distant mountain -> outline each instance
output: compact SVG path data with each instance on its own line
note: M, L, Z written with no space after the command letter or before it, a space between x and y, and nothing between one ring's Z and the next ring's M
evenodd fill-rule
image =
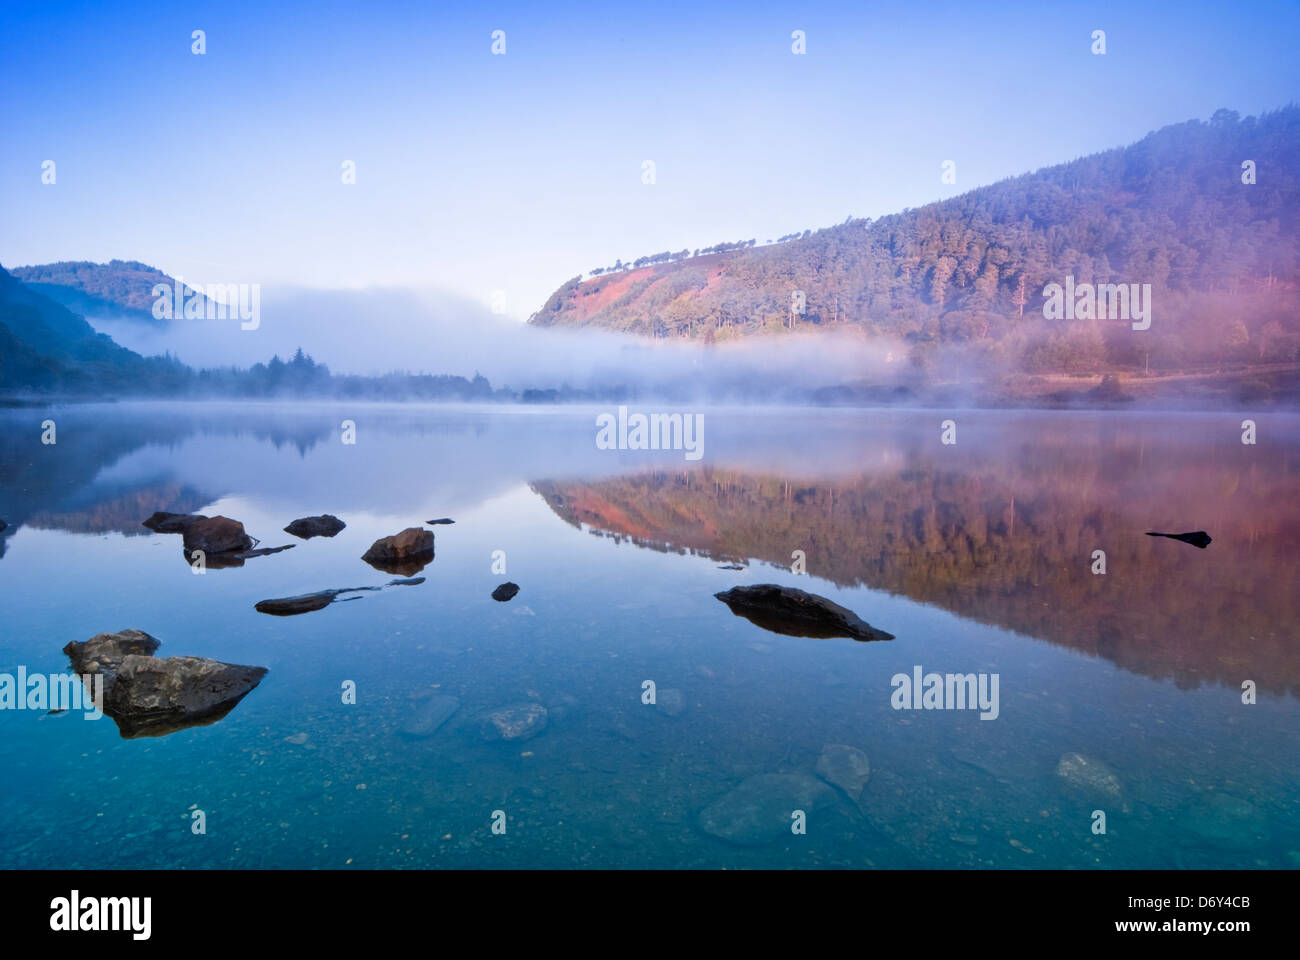
M1095 372L1124 367L1297 361L1300 357L1300 300L1296 285L1300 253L1300 183L1293 174L1295 156L1300 156L1300 108L1290 106L1256 118L1221 109L1209 122L1192 121L1164 128L1133 144L1018 177L875 221L851 218L836 226L789 235L776 244L755 247L753 240L676 253L666 252L567 281L529 321L537 326L605 328L648 336L719 340L765 333L841 328L907 343L914 363L924 367L941 344L975 347L987 367L1005 365L1028 372ZM1044 287L1071 277L1076 284L1151 284L1151 329L1134 332L1128 319L1045 320ZM1252 162L1255 182L1246 184L1245 162Z
M156 297L153 291L156 284L165 284L170 288L176 281L156 268L136 261L114 260L104 264L82 261L62 261L50 264L12 268L11 274L30 288L81 315L97 319L125 320L153 327L166 327L171 321L154 317L152 310ZM182 283L185 297L193 295L194 289Z
M0 390L85 392L130 388L137 391L148 388L161 389L179 382L188 371L184 366L165 358L145 358L116 344L110 337L97 333L84 318L23 284L0 266Z

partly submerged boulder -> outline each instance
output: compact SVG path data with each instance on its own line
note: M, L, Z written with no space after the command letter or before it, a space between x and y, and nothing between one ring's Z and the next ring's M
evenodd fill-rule
M153 657L161 642L140 630L127 630L114 634L99 634L85 642L72 642L63 647L75 672L83 675L98 674L103 675L104 712L115 720L122 738L164 735L187 727L215 722L230 712L238 702L259 684L267 668L236 665L199 657Z
M417 527L410 527L397 534L376 540L361 558L376 569L399 576L408 576L419 571L434 559L434 533Z
M333 537L345 528L346 524L335 516L329 514L296 519L283 529L286 532L303 539L310 539L314 537Z
M129 629L113 633L100 633L84 642L78 641L69 642L63 649L63 653L68 656L74 672L80 674L103 674L106 686L111 685L122 662L129 655L150 656L156 652L162 642L142 631Z
M893 640L894 636L871 626L850 610L823 597L797 589L773 584L760 584L749 586L740 586L714 595L727 604L734 614L744 617L758 626L776 633L794 636L819 638L846 637L861 641Z
M455 521L449 518L440 518L424 521L430 525L444 525L453 524Z
M500 585L494 589L491 595L492 599L501 602L505 602L510 600L519 593L520 587L516 584L512 582L507 582Z
M221 516L214 517L202 517L187 524L182 531L185 551L202 550L206 554L237 553L252 550L255 545L254 539L247 535L241 522Z

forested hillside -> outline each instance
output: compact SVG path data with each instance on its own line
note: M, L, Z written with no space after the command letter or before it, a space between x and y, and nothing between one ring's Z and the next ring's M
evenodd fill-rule
M993 361L1031 372L1091 372L1128 367L1172 368L1219 363L1291 362L1300 358L1300 313L1296 282L1300 197L1293 166L1300 153L1300 108L1290 106L1255 119L1221 109L1209 122L1194 121L1166 127L1131 145L1017 177L954 198L873 220L854 219L814 232L795 233L774 244L729 243L719 252L658 254L566 282L529 321L541 326L593 326L650 336L716 339L836 327L904 341L919 366L943 343L964 344ZM1083 283L1151 284L1151 329L1135 332L1127 320L1046 320L1043 287L1069 277ZM1244 161L1253 161L1255 183L1246 183ZM803 312L791 308L803 292Z

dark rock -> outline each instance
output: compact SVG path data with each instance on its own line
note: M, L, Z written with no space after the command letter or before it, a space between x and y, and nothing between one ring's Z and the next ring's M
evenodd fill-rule
M736 614L767 630L784 635L819 638L846 637L861 641L893 640L894 636L874 628L851 611L825 598L797 589L770 584L737 587L714 595Z
M4 520L0 520L0 531L7 529L7 524Z
M519 591L520 587L512 582L507 582L494 589L491 595L494 600L502 602L510 601Z
M229 713L239 701L258 685L267 672L266 668L230 664L206 658L192 657L159 657L130 655L123 660L113 685L105 689L105 713L115 719L122 737L157 736L202 723L214 722Z
M535 702L522 702L505 706L486 714L482 726L482 732L485 739L514 741L531 739L545 730L548 719L548 710L542 705Z
M310 539L314 537L333 537L346 527L345 523L333 515L322 515L297 519L284 528L285 532L303 539Z
M253 549L256 542L246 534L242 523L222 516L208 518L201 517L187 523L182 532L185 551L202 550L206 554L237 553Z
M189 526L198 521L207 518L201 515L172 513L159 511L154 513L141 524L158 533L183 533Z
M408 576L418 572L434 559L434 533L412 526L392 536L377 539L361 558L378 570L400 576Z
M413 738L425 738L433 735L459 709L460 703L456 697L442 694L434 694L417 703L411 715L399 728L399 732L405 736Z
M122 738L163 735L192 726L215 722L230 712L244 696L259 684L267 668L235 665L200 657L153 657L161 642L140 630L127 630L114 634L100 634L84 642L71 642L63 648L77 674L101 674L104 679L104 712L117 723Z
M1204 549L1212 542L1212 538L1204 531L1197 531L1174 534L1151 532L1145 534L1154 537L1163 537L1177 540Z
M390 581L386 586L411 585L418 585L424 583L426 579L425 577L415 577L413 578L395 579Z
M826 784L803 773L789 774L761 774L747 778L737 787L701 812L698 823L704 832L733 844L749 846L769 843L791 835L792 815L798 809L810 815L813 810L827 806L834 801L833 792Z
M321 609L333 602L338 591L329 590L316 593L285 598L268 599L255 603L255 611L276 616L288 616L301 614Z
M725 565L718 565L717 569L732 571L739 571L747 568L741 564L727 564Z
M455 521L449 518L440 518L426 521L426 524L433 525L442 525L453 524Z
M84 642L69 642L63 649L63 653L68 656L74 672L80 674L103 674L105 686L111 685L122 662L129 655L151 656L160 647L160 641L142 631L130 629L114 633L101 633Z

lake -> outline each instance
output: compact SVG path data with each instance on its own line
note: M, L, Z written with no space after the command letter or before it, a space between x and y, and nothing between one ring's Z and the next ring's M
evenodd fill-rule
M899 410L703 409L703 452L597 449L595 407L126 403L0 410L0 673L68 673L64 644L131 627L162 640L158 656L194 656L269 668L260 684L220 720L156 736L123 737L112 718L1 709L0 865L7 868L848 867L1300 867L1300 417L1258 414L1256 444L1242 444L1241 414ZM776 633L732 612L714 593L761 582L796 587L843 605L895 639L870 643ZM155 511L231 516L264 546L294 549L195 574L177 536L152 533L140 524ZM997 678L996 717L974 709L896 709L897 678L919 671ZM359 559L375 539L445 516L423 583L402 585ZM300 617L260 614L258 600L368 586ZM348 524L336 537L301 540L281 531L294 518L328 513ZM491 713L509 705L540 723L526 739L492 739ZM866 782L827 784L824 753L868 759ZM1207 549L1145 532L1208 531ZM506 603L490 596L506 580L521 587ZM955 444L941 443L941 421L955 420ZM42 444L43 420L55 421L56 443Z

